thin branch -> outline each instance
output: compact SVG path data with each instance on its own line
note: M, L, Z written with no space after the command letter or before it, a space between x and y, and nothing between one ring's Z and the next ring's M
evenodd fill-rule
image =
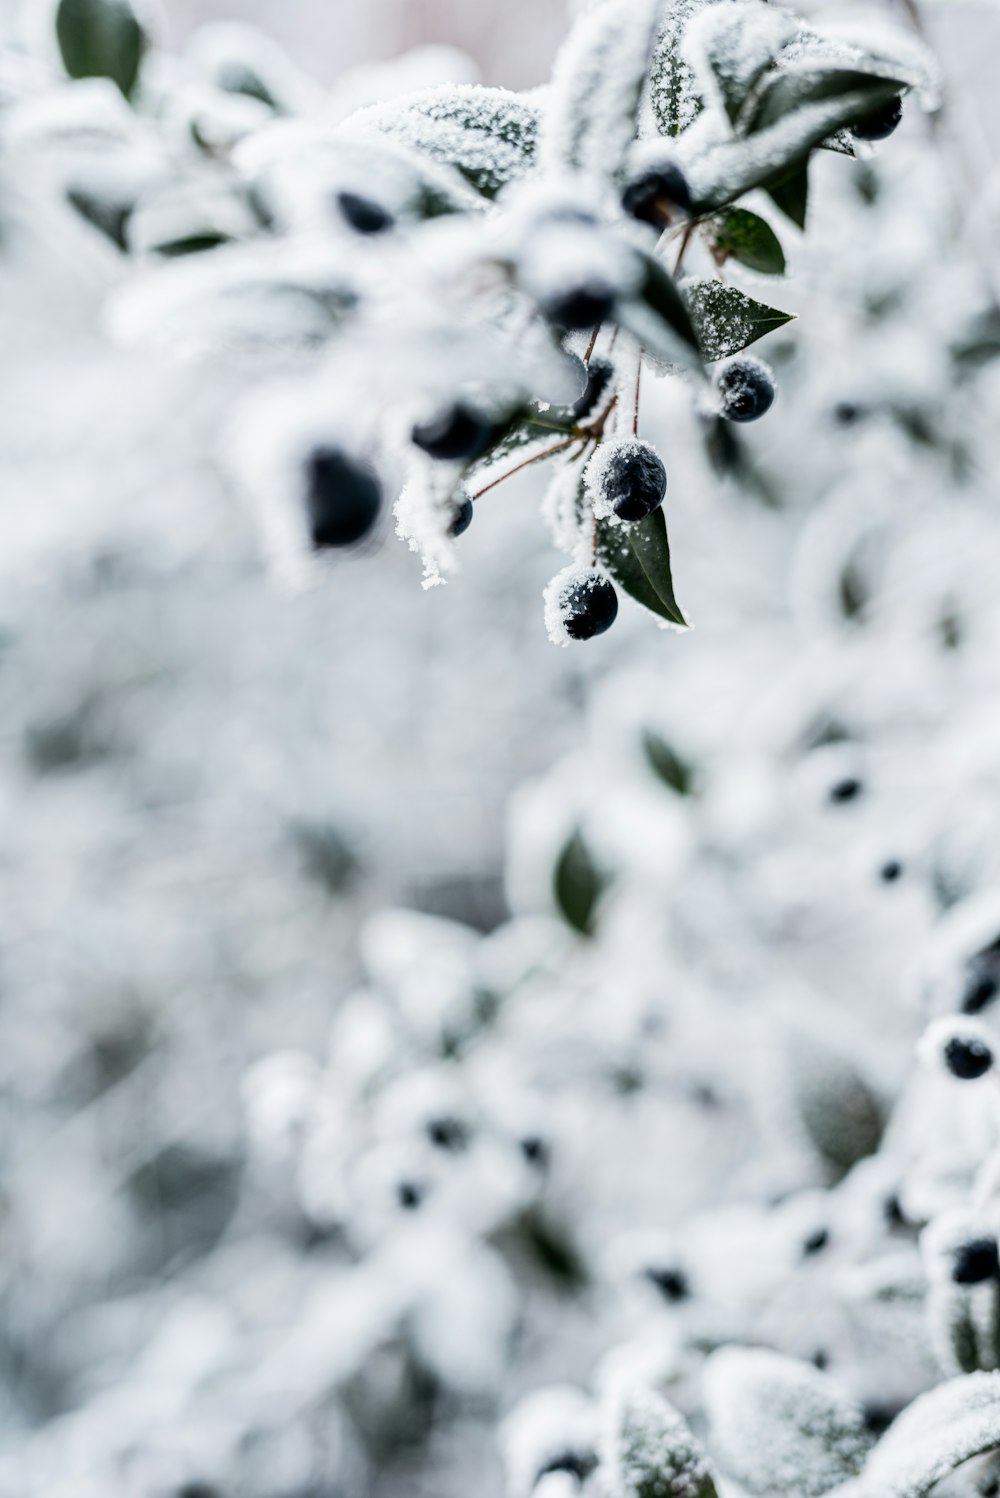
M574 434L564 441L553 446L520 462L515 466L471 495L471 499L475 500L501 484L519 472L564 450L578 440L578 436Z
M640 399L642 371L643 367L641 353L637 365L634 394L633 425L633 436L637 438L639 429Z

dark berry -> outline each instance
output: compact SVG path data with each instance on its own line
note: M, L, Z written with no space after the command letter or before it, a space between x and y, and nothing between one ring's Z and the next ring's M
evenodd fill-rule
M834 420L841 426L852 426L863 420L869 413L868 408L861 403L844 400L836 403L833 409Z
M538 1169L543 1170L547 1168L550 1160L550 1148L544 1139L536 1135L529 1135L520 1140L519 1145L522 1154L527 1162Z
M846 777L832 785L829 791L829 799L832 804L841 805L850 803L858 799L864 792L864 784L858 777Z
M587 370L587 385L583 395L578 399L571 409L574 420L580 422L595 412L611 381L614 374L614 366L607 360L600 357L591 360Z
M457 538L466 532L474 519L474 505L471 496L465 495L461 501L455 506L453 517L448 527L448 535L453 538Z
M458 401L426 422L417 424L412 431L412 441L434 459L446 461L471 461L482 455L488 445L492 431L492 425L481 413Z
M776 394L774 383L766 367L756 359L734 359L716 374L716 386L721 402L721 413L726 419L737 422L748 422L758 419L770 409Z
M374 200L350 191L342 191L337 194L337 205L348 224L358 233L364 235L376 235L390 230L395 224L395 217L380 204Z
M567 1472L577 1479L579 1483L584 1483L597 1466L597 1458L594 1452L580 1449L574 1450L568 1449L546 1458L537 1473L537 1481L549 1473L560 1472Z
M898 126L902 117L902 98L897 96L885 104L870 112L850 127L850 132L856 139L868 142L877 142L888 138Z
M397 1187L397 1198L401 1207L409 1211L415 1210L421 1205L425 1194L424 1190L419 1184L408 1180L399 1183Z
M581 331L591 329L609 317L614 309L615 301L615 292L605 281L596 278L562 292L546 297L541 305L541 309L546 318L557 327L566 331Z
M632 442L613 449L605 461L601 478L602 497L620 519L631 522L642 520L662 504L667 489L667 475L661 459L652 447L644 443Z
M449 1115L443 1115L429 1121L427 1128L428 1138L436 1147L452 1153L461 1153L469 1144L469 1129L462 1119Z
M618 598L612 582L594 570L573 584L560 600L560 617L564 630L571 639L579 641L587 640L608 631L618 614Z
M336 448L318 448L308 458L306 466L306 506L312 544L316 550L347 546L359 541L370 532L378 516L382 495L381 483L370 467Z
M994 999L1000 989L995 963L988 958L981 955L972 959L967 965L960 1007L964 1014L977 1014Z
M810 1256L820 1252L827 1247L830 1241L830 1233L826 1227L819 1227L803 1241L803 1255Z
M956 1284L969 1285L1000 1277L1000 1258L996 1238L986 1237L966 1242L954 1251L951 1277Z
M644 1270L644 1276L668 1302L676 1303L688 1298L691 1289L686 1275L679 1267L654 1267Z
M632 217L660 228L666 228L692 207L690 189L684 173L676 163L666 162L646 169L627 184L622 198L622 205L625 212Z
M944 1050L944 1058L948 1069L957 1079L972 1080L981 1077L989 1070L993 1063L993 1053L989 1046L978 1038L953 1036L946 1044Z
M889 859L881 867L879 874L880 879L885 883L895 883L902 877L904 870L903 864L897 859Z

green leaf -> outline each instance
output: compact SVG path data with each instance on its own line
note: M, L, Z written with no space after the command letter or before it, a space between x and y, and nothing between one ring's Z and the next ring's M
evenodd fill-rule
M804 159L765 184L765 189L777 207L801 229L804 229L807 215L809 183L809 158Z
M684 281L681 289L698 333L704 357L709 363L728 357L748 347L770 332L792 320L793 315L762 304L736 288L713 279Z
M860 1489L865 1498L923 1498L941 1479L972 1458L1000 1448L1000 1373L977 1372L951 1380L916 1399L897 1419L877 1445L864 1470Z
M758 215L745 209L727 209L715 218L709 226L715 248L718 252L735 259L749 268L765 274L782 275L786 267L785 257L779 241L770 225Z
M793 1099L803 1131L818 1155L837 1179L842 1178L858 1161L875 1153L881 1141L887 1118L884 1100L858 1068L850 1054L831 1045L820 1035L801 1031L791 1035L789 1042L789 1070Z
M774 67L774 62L781 49L791 41L798 29L798 22L787 11L762 3L754 4L744 1L739 5L716 6L703 24L699 37L700 50L714 77L715 84L731 123L737 127L747 105L761 79Z
M661 25L650 66L648 84L649 98L658 129L664 135L676 137L691 124L703 108L700 86L694 70L683 56L682 41L691 18L715 0L675 0L668 9Z
M72 78L104 77L114 81L126 97L132 97L148 39L129 0L59 0L55 21L57 40L65 69Z
M597 544L598 558L611 577L636 601L659 617L677 626L688 626L674 595L670 554L665 518L661 507L639 522L628 524L602 519L597 522Z
M695 782L695 772L692 766L679 755L667 741L654 731L647 729L642 733L642 746L647 762L654 773L663 783L682 797L693 793Z
M575 830L560 853L553 875L553 891L559 912L570 926L583 936L593 935L597 905L609 882L604 872L598 867L581 832Z
M835 126L825 129L814 143L818 144L822 139L865 115L871 109L888 103L906 87L904 82L853 69L835 68L831 69L789 69L771 76L754 102L745 133L758 135L794 114L802 115L812 106L847 106L850 110ZM867 102L855 106L851 102L856 95L867 95Z
M716 1484L703 1451L683 1417L674 1407L652 1390L637 1386L622 1396L614 1413L606 1458L610 1479L609 1489L619 1498L717 1498Z
M533 166L538 142L540 112L534 104L509 90L471 85L454 85L427 89L363 109L344 122L351 132L371 128L381 131L412 150L456 169L483 197L493 198L510 182L524 175Z
M610 181L619 175L637 133L639 107L650 65L662 0L633 0L625 7L612 0L597 0L575 23L555 62L543 136L543 154L549 166L594 174Z
M640 284L633 298L619 306L616 316L618 323L637 340L645 350L659 358L701 369L701 355L698 335L686 302L676 283L660 262L653 256L642 252L643 269Z
M871 1443L859 1408L831 1377L807 1363L765 1349L729 1346L711 1354L705 1366L703 1381L704 1401L710 1424L712 1449L727 1472L750 1494L768 1498L795 1494L797 1498L818 1498L859 1475Z

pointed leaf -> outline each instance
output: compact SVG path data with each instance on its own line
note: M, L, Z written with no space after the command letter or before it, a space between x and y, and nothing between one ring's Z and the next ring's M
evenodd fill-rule
M770 332L793 319L793 315L762 304L736 288L712 279L685 281L681 289L697 330L704 358L710 362L728 357L746 348Z
M64 66L71 78L103 77L111 79L126 97L130 97L135 87L148 39L129 0L60 0L55 17L56 34Z
M622 1396L613 1417L606 1458L610 1489L615 1498L716 1498L717 1488L703 1450L681 1414L651 1389L633 1388Z
M660 358L700 369L701 359L698 335L688 307L676 283L661 263L652 256L643 254L644 267L639 289L632 300L621 305L617 313L617 320L648 352Z
M597 865L581 832L576 829L561 851L553 875L553 891L559 912L570 926L583 936L593 935L596 908L608 882L607 877Z
M636 601L661 618L675 625L686 627L687 623L674 595L668 537L663 511L661 507L643 520L633 524L615 523L607 519L597 522L597 546L599 560L615 581Z
M809 178L809 163L807 157L765 184L765 189L777 207L801 229L805 228L808 204Z
M715 0L674 0L667 10L661 25L650 65L648 85L650 103L659 131L664 135L676 137L691 124L703 108L700 83L693 68L683 54L682 44L690 19Z
M715 250L761 273L779 275L784 274L786 263L781 244L770 225L761 216L744 209L729 209L717 216L709 225Z
M977 1373L950 1380L917 1399L899 1416L876 1447L865 1468L860 1488L867 1498L922 1498L937 1482L971 1458L1000 1448L1000 1373Z

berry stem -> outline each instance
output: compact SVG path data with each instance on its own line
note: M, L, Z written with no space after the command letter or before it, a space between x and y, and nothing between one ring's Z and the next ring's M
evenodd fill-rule
M696 226L694 221L689 221L685 227L680 242L673 273L675 277L679 275Z
M595 326L584 357L584 364L588 366L593 355L603 324L600 323Z
M632 424L633 436L637 438L639 430L640 401L642 370L642 359L640 355L637 365L634 394L633 422Z
M472 500L477 500L491 490L497 487L519 472L564 450L578 440L578 436L574 434L557 444L520 462L512 468L487 484L470 496Z

